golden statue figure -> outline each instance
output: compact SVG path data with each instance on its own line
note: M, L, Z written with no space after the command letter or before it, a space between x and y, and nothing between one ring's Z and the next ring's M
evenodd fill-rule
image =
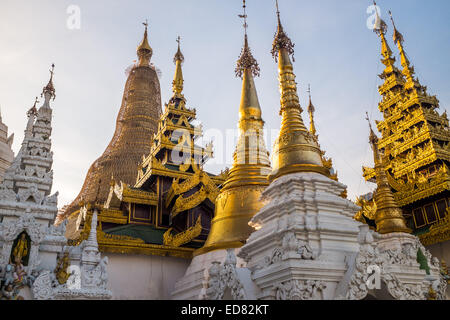
M27 256L29 248L28 249L28 244L25 233L22 233L16 245L13 250L13 262L18 263L22 263L23 258Z
M56 267L54 271L54 272L59 283L60 284L65 284L70 276L70 275L67 271L68 268L70 263L69 260L69 252L65 252L63 256L59 259Z

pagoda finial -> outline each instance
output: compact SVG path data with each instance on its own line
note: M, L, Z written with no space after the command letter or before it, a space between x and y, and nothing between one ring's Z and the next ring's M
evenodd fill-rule
M178 44L178 49L174 57L174 64L176 64L178 60L182 63L184 62L184 56L181 51L180 46L181 42L181 38L179 35L176 40L176 41Z
M183 77L182 68L182 64L184 61L184 57L182 53L181 52L180 46L181 38L179 35L176 40L178 44L178 49L174 57L174 62L176 66L174 78L172 85L172 90L174 94L173 98L179 98L183 99L183 95L182 94L184 81Z
M413 67L412 67L404 49L403 45L404 41L404 37L397 29L391 11L389 13L393 26L394 30L393 37L394 42L396 43L400 53L401 60L401 64L403 68L402 72L406 78L407 81L405 85L407 89L419 88L420 85L414 76L415 72Z
M310 118L310 131L315 137L317 132L316 130L314 120L314 116L315 108L312 102L310 84L308 84L308 89L307 91L309 96L309 100L308 111Z
M377 5L375 1L373 1L375 8L376 17L374 27L374 32L378 34L380 37L385 35L385 34L387 30L387 25L384 20L382 20L379 14Z
M278 19L278 25L281 26L281 23L280 14L278 0L276 0L276 10L278 11L276 11Z
M294 71L290 56L294 53L292 41L287 37L279 19L277 31L271 52L273 56L278 63L279 83L281 96L280 103L280 114L282 117L280 133L274 145L273 152L273 170L268 179L274 180L284 175L293 173L306 172L315 172L326 176L330 176L330 170L325 167L322 158L322 152L315 136L306 128L301 115L302 111L298 94ZM279 9L277 5L277 15L279 15Z
M42 97L44 96L47 103L52 97L54 101L56 96L55 91L55 89L53 83L53 78L55 65L54 62L51 66L51 68L49 71L51 75L48 83L43 89L41 96Z
M389 10L388 12L390 16L390 19L392 23L394 31L393 38L394 42L396 43L398 42L403 43L404 39L403 40L403 35L398 31L395 25L394 18L393 20L392 12Z
M241 15L237 15L244 20L244 25L243 23L244 30L244 34L247 35L247 30L248 26L247 22L246 5L246 0L243 0L243 14Z
M295 44L293 44L291 40L284 31L281 21L279 7L278 0L276 0L276 10L278 22L277 29L274 39L272 48L271 53L276 62L278 62L279 52L281 49L285 49L288 55L293 57L292 58L295 63L294 50Z
M150 62L150 60L152 56L153 51L148 42L148 21L146 18L146 21L142 23L145 27L144 36L142 41L138 47L137 49L137 53L139 60L139 66L148 66Z
M260 69L256 59L252 56L250 48L248 44L248 39L247 30L248 26L247 22L246 1L243 0L243 14L238 16L244 20L243 29L244 27L244 45L235 70L236 76L242 78L242 86L240 110L240 126L244 128L247 126L247 122L251 120L261 120L261 111L253 76L260 76Z
M373 30L380 38L382 46L381 49L381 53L383 57L382 62L386 67L384 73L385 74L389 74L398 71L394 64L396 59L392 55L392 51L389 46L386 39L385 35L387 31L387 25L380 17L377 5L375 1L373 1L375 7L376 17L375 23L373 29Z
M243 0L243 15L237 15L245 21L243 25L244 29L244 45L239 58L237 64L235 71L236 76L242 78L246 70L249 70L253 76L260 76L260 69L258 64L256 60L253 56L250 48L248 42L247 30L248 26L247 21L246 6L246 2L247 1Z
M407 227L402 211L397 204L390 186L389 183L384 165L378 149L378 139L372 128L371 122L368 114L366 111L366 119L369 123L370 133L369 140L373 150L377 188L374 197L377 208L375 216L375 221L377 228L377 233L386 234L398 232L403 233L411 233L411 230Z
M248 47L246 15L246 2L243 1L244 14L238 16L244 20L244 36L245 40L244 47L236 69L236 75L242 78L242 87L239 111L239 135L235 151L233 155L233 165L227 173L227 177L221 188L220 194L217 198L221 205L216 205L215 209L214 218L211 222L210 232L204 246L193 253L195 257L210 251L241 247L254 229L248 224L251 217L259 211L262 206L260 200L262 191L268 186L267 175L271 172L269 157L264 141L264 123L262 116L253 75L259 73L259 68ZM245 201L239 199L236 194L245 194ZM228 199L223 201L218 199Z

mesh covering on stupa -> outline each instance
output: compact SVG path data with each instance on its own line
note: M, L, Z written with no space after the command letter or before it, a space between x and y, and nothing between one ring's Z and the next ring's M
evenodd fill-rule
M152 136L157 132L158 119L161 113L161 97L159 80L154 66L150 65L152 50L148 43L146 26L144 38L137 50L139 61L131 70L126 82L121 106L117 118L114 136L104 152L90 167L80 193L64 212L65 218L79 209L81 203L104 203L108 196L110 188L110 182L112 178L127 184L134 185L136 181L138 165L142 160L142 156L150 152Z

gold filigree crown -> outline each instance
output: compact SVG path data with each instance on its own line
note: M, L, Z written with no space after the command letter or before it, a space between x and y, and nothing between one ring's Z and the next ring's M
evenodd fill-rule
M236 76L242 78L245 70L250 70L253 76L260 76L260 69L256 59L254 58L248 45L248 42L247 35L245 35L245 41L244 46L241 52L241 54L237 62L237 66L235 70L235 72Z

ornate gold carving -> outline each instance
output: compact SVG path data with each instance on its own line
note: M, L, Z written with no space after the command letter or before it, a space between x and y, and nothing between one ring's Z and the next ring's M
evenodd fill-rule
M114 192L117 197L120 201L134 203L141 204L158 205L158 198L157 194L151 192L147 192L142 190L131 188L127 185L122 182L119 184L115 184L114 188Z
M123 211L119 210L106 209L102 209L98 217L98 221L103 222L105 222L117 224L127 224L128 220L128 217L124 215Z
M354 219L363 223L367 223L366 222L363 217L364 216L369 219L371 220L375 220L376 210L377 212L377 206L375 200L368 201L360 197L356 200L356 204L362 208L358 211L354 217Z
M62 256L58 259L56 267L54 271L55 274L58 281L61 285L66 283L71 274L67 270L70 264L69 253L67 250Z
M178 257L188 259L192 258L193 249L189 248L176 248L171 246L151 244L147 244L144 240L127 236L117 235L112 235L101 231L101 226L97 230L97 238L100 252L105 252L127 254L133 254L154 255Z
M189 177L181 183L179 183L179 178L174 179L166 197L166 208L175 196L182 194L190 190L195 187L201 183L206 186L212 190L217 187L216 185L206 172L199 170L193 175Z
M450 217L447 211L447 216L439 222L431 226L428 232L419 236L420 241L426 246L447 241L450 240Z
M204 200L209 199L214 204L219 192L218 188L214 186L214 188L210 185L205 185L207 186L202 186L200 190L190 196L185 198L181 197L178 197L172 209L172 217L176 216L179 213L193 208L201 204Z
M202 231L201 216L199 216L196 222L196 224L185 231L181 233L174 235L172 235L172 233L173 229L171 228L167 230L164 234L163 239L164 237L164 245L169 246L179 247L185 244L190 242L196 238L200 235Z
M109 234L101 230L101 227L97 227L97 240L99 245L121 244L133 245L144 244L145 244L145 241L141 239L137 238L129 237L131 236L117 235Z
M84 221L84 226L77 239L68 239L67 243L69 247L70 246L78 246L85 240L87 240L90 232L92 217L92 213L86 213L84 218L85 222ZM85 206L83 209L86 210ZM83 218L81 217L79 216L79 218ZM80 215L81 213L77 214Z

